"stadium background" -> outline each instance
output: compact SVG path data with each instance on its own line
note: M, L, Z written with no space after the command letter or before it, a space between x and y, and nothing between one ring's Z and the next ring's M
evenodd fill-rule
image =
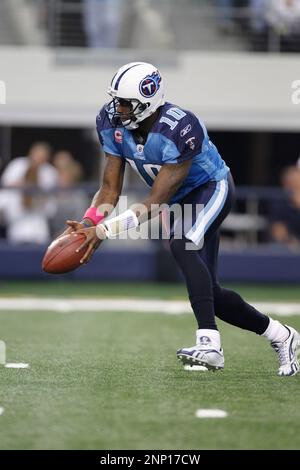
M292 25L267 12L273 1L139 0L2 0L0 4L0 81L6 85L6 103L0 104L0 163L2 176L13 159L27 155L32 143L43 141L51 144L54 153L63 150L71 153L82 169L76 184L48 189L23 182L22 195L29 195L32 203L25 210L46 214L47 233L41 243L32 243L27 239L11 240L5 205L17 188L0 188L0 339L6 342L6 354L10 361L31 363L27 370L0 369L2 387L0 403L5 412L0 417L0 448L77 448L262 449L299 448L299 407L295 409L299 394L298 377L285 381L276 377L276 359L261 340L220 323L226 357L226 369L222 375L183 372L175 360L176 348L193 340L194 321L191 315L163 315L175 311L181 313L178 302L186 302L186 296L181 277L164 242L159 240L109 241L98 251L89 265L67 275L54 278L43 273L40 266L45 247L58 231L57 220L69 219L68 200L79 201L72 210L80 217L82 201L89 201L97 187L104 163L94 125L97 111L108 98L106 91L115 70L123 64L137 59L156 63L165 78L167 99L198 114L208 127L210 136L231 168L238 188L236 207L223 226L219 275L224 283L239 283L237 290L271 314L288 316L285 321L299 328L300 234L299 207L283 219L284 208L289 204L283 173L288 166L295 172L297 195L300 190L298 173L300 152L300 106L295 81L299 81L300 21L295 14ZM134 202L145 194L146 189L131 171L127 170L123 192ZM228 412L228 419L202 422L194 417L196 408L223 408ZM278 222L285 227L285 238L276 229ZM125 306L124 299L133 301Z

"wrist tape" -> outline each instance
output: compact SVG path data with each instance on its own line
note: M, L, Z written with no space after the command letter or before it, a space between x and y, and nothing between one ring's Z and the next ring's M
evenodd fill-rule
M107 238L116 238L119 233L125 232L133 228L135 228L140 224L136 215L133 211L129 209L118 216L111 219L107 220L101 225L104 227Z

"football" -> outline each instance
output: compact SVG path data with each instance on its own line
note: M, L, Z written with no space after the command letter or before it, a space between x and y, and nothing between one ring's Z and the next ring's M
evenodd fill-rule
M86 249L76 253L76 249L82 244L85 239L85 235L81 234L73 234L75 233L62 236L51 243L48 248L44 256L42 263L42 269L46 272L52 274L63 274L72 271L81 266L80 261L85 253Z

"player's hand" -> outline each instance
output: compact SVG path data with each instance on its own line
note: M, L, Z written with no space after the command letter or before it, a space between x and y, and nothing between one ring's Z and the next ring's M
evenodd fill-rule
M84 228L84 225L78 221L68 220L66 221L66 225L68 225L68 228L62 233L55 238L59 238L69 234L73 232L76 232Z
M87 250L80 261L80 263L85 264L87 264L90 260L96 250L100 245L102 241L106 238L106 236L101 239L100 240L98 236L96 230L99 232L96 227L95 226L88 228L78 229L76 230L76 234L81 234L85 235L86 239L85 240L79 247L75 252L79 252L87 248ZM99 225L98 228L99 229Z

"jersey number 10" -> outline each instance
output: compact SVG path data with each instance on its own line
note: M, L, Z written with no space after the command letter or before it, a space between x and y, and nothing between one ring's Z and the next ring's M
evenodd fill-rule
M171 119L165 116L162 116L159 122L164 123L165 123L171 127L169 128L173 131L176 127L178 125L178 121L179 121L186 116L186 113L180 109L175 107L173 107L166 111L167 112L165 113L174 118L174 120Z
M135 162L130 159L126 159L131 166L140 176L145 183L149 186L151 186L157 175L162 165L148 164L144 164L138 168ZM159 122L165 123L169 126L171 130L174 130L178 124L179 121L186 116L186 113L180 109L175 107L172 107L166 111L166 114L174 118L174 120L164 116L161 117ZM150 177L151 183L149 180Z

